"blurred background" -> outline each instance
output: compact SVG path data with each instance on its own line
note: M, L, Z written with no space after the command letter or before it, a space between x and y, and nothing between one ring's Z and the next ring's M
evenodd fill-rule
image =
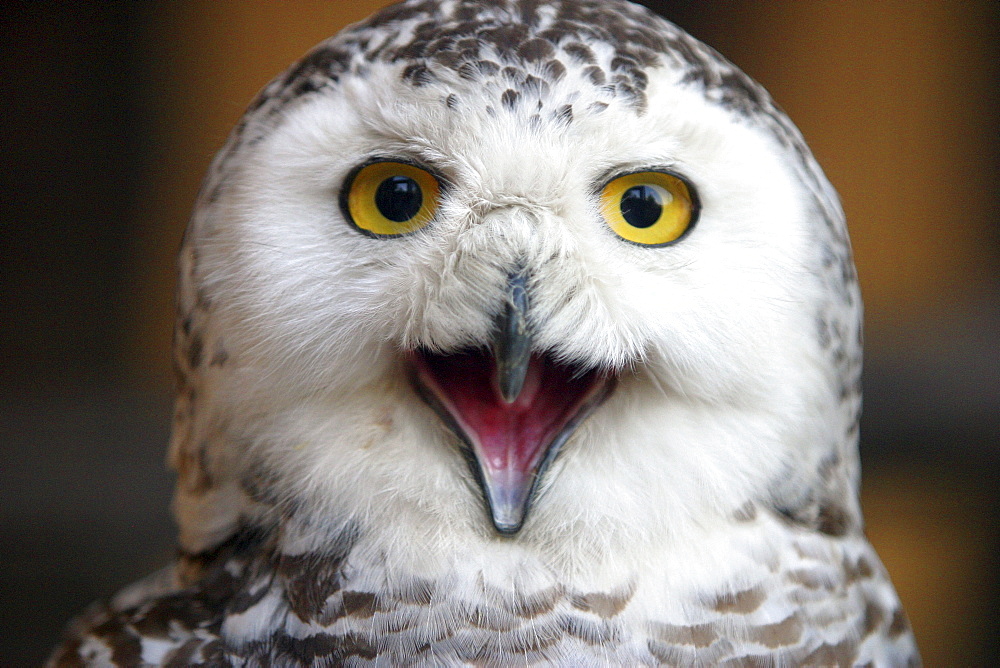
M312 45L387 2L210 0L81 3L40 1L5 3L2 12L2 137L0 403L0 665L31 665L42 661L66 621L88 603L170 560L174 531L168 508L173 478L164 465L172 389L169 349L173 314L174 257L203 172L254 93ZM1000 4L989 0L888 0L881 2L800 0L701 2L645 3L719 50L764 84L798 124L845 202L867 306L863 498L869 531L903 598L928 666L992 665L1000 658L995 626L1000 599L997 520L1000 503L1000 246L997 125Z

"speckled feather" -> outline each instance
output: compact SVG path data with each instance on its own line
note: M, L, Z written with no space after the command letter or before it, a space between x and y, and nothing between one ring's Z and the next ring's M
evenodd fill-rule
M350 558L351 538L347 536L334 553L321 558L281 555L270 540L256 534L239 534L212 552L172 568L193 570L194 584L184 587L162 585L182 577L168 570L126 590L108 607L95 608L82 620L89 632L66 644L54 665L140 665L155 656L162 665L400 665L421 664L503 666L516 662L567 665L781 666L804 665L915 665L906 614L884 589L885 572L867 544L855 538L835 545L803 532L790 541L787 549L768 555L765 574L752 586L740 591L721 591L688 602L689 620L682 624L648 620L642 623L626 613L635 588L596 592L573 591L554 579L530 589L502 591L482 581L458 584L459 574L439 582L416 579L392 588L353 589ZM468 592L466 598L453 595L456 588Z
M183 551L176 564L93 608L74 624L51 665L512 665L917 665L919 658L901 606L876 555L863 536L857 493L862 309L843 215L835 194L794 126L763 89L717 53L641 7L623 1L413 0L389 7L321 44L262 91L213 163L181 252L175 356L179 384L170 459L179 474L176 502ZM789 436L799 450L779 450L760 481L729 485L736 498L710 498L689 512L641 523L648 504L616 517L588 508L565 520L553 519L565 498L589 494L586 477L573 492L572 475L605 467L609 480L620 473L593 449L640 412L648 387L691 405L686 420L714 402L740 411L749 399L700 399L707 382L685 384L683 363L653 372L663 348L650 341L584 360L632 370L610 401L586 423L542 485L536 518L514 539L495 536L478 507L452 521L418 490L448 489L443 507L479 498L456 444L422 407L378 413L360 427L341 427L365 452L324 456L317 435L350 411L347 394L332 392L345 411L323 422L318 379L295 391L276 375L271 398L242 404L232 394L270 377L256 355L272 355L268 337L244 336L239 327L254 331L262 315L234 305L255 287L228 288L227 264L252 261L253 249L228 232L252 198L253 169L277 132L306 121L323 100L363 100L367 81L393 87L377 101L384 116L408 94L437 102L431 118L443 123L477 122L486 134L514 119L537 137L602 123L646 122L661 112L659 87L678 91L678 106L701 104L780 159L801 200L804 258L794 266L811 284L807 297L790 292L807 331L808 364L816 367L818 406L801 409L823 426ZM449 349L483 337L472 324L453 340L436 328L432 307L421 302L395 335L386 334L342 368L386 369L370 391L418 404L392 351L415 343ZM421 464L431 471L406 498L406 480L369 491L381 478L362 471L372 452L406 430L423 431ZM581 283L541 307L554 321L605 306L596 287ZM464 231L437 274L490 273L492 259L476 265ZM526 194L506 198L484 187L469 212L543 206ZM583 357L571 331L590 331L574 320L548 339L564 358ZM421 135L415 154L431 163L448 152ZM347 274L402 260L347 262ZM303 356L312 366L333 348L318 343ZM347 474L316 475L317 462L342 464ZM448 283L424 290L450 308ZM538 251L540 268L559 254L547 246ZM714 482L682 469L695 486L711 488ZM397 130L384 145L406 145L405 131ZM301 284L282 285L282 294L294 298ZM767 429L785 420L778 405Z

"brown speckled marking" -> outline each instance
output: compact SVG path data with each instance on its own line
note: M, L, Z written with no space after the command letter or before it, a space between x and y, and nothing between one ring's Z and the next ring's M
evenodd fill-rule
M849 513L842 505L831 500L827 499L818 508L818 514L816 522L816 529L822 533L835 537L841 537L847 534L854 524Z
M773 649L793 645L801 639L804 628L801 618L796 613L777 623L753 627L749 629L748 637L752 642L756 642Z
M117 665L122 666L140 665L142 661L142 648L140 635L117 617L113 617L93 630L93 634L105 641L108 646L112 648L111 660Z
M871 601L867 601L865 607L862 620L862 637L866 637L877 631L886 619L885 611L879 606Z
M708 647L719 638L716 628L710 624L683 626L660 623L656 623L651 626L652 635L658 640L669 645L690 645L696 647Z
M875 570L873 566L865 556L861 555L855 562L846 557L841 561L846 583L851 584L863 580L868 580L875 574Z
M758 587L738 592L719 595L710 605L711 609L723 614L735 614L746 615L757 610L767 597L765 592Z
M291 609L302 621L308 623L315 621L327 625L344 614L363 615L369 603L374 607L374 595L357 592L344 592L340 604L328 605L328 601L336 594L341 593L341 564L353 545L353 538L345 533L341 544L331 553L322 556L313 554L295 555L280 555L277 560L276 573L283 578L285 595ZM354 606L348 611L348 605Z
M825 534L832 537L838 538L860 531L860 519L854 511L848 509L841 500L847 493L845 480L839 480L831 486L817 480L817 486L806 496L793 505L775 504L771 508L779 518L791 525ZM833 491L845 487L842 494ZM821 487L833 488L828 491Z
M910 625L907 617L904 611L900 606L894 609L888 629L888 634L890 638L897 638L910 631Z
M616 616L628 605L634 593L634 588L631 587L622 592L575 594L571 595L570 600L574 608L584 611L593 613L603 618L608 619Z
M361 618L371 618L378 612L386 610L380 603L377 595L369 592L351 591L344 591L342 594L344 611L349 616Z
M835 583L826 575L821 575L818 571L803 569L794 569L787 572L786 579L792 583L808 589L819 590L817 589L831 590L835 587Z
M802 665L811 666L852 666L856 665L857 652L856 645L851 639L846 639L835 645L823 644L802 659Z

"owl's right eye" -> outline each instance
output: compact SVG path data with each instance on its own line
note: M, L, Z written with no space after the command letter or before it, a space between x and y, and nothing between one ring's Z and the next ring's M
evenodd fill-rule
M433 218L437 209L441 189L438 180L428 171L407 163L391 161L381 161L365 165L348 177L341 194L341 207L350 222L362 232L375 237L393 237L413 232L427 225Z

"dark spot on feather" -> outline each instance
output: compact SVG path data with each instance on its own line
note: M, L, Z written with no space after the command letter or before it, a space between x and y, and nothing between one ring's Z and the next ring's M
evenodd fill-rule
M274 665L317 665L317 660L324 660L321 665L340 665L348 658L375 659L378 655L377 648L359 635L351 634L336 636L326 633L320 633L304 638L297 638L286 635L277 635L274 640L276 655ZM289 664L289 660L294 660L296 664ZM268 656L263 653L259 656Z
M549 84L543 80L533 75L528 75L523 81L520 87L522 91L529 95L537 95L541 97L548 95L549 89Z
M803 625L797 614L793 615L780 622L752 627L748 631L748 639L773 649L792 645L800 640L803 632Z
M374 593L354 591L344 591L342 595L344 611L348 616L364 618L370 618L383 609L379 604L378 598Z
M885 612L873 602L869 600L866 603L863 614L862 629L862 638L866 637L872 634L881 626L885 619Z
M847 534L851 524L851 520L849 515L843 507L830 501L828 501L820 506L818 511L817 528L820 532L833 537L841 537Z
M252 586L246 586L240 589L232 598L227 606L227 614L242 614L259 603L266 595L270 590L271 578L266 578Z
M480 30L478 34L482 40L493 45L501 55L509 57L514 55L517 49L527 38L529 34L529 27L522 24L506 24Z
M573 120L573 108L571 104L564 104L556 112L556 116L559 121L564 124L570 124Z
M521 81L524 75L524 70L516 67L508 66L501 69L501 76L511 82L516 82Z
M462 79L473 81L479 79L480 73L476 65L471 62L465 62L458 68L457 72Z
M807 656L803 658L800 665L807 666L856 666L857 652L856 643L848 638L835 645L822 644Z
M340 566L353 545L354 537L349 531L339 537L338 543L330 547L322 557L316 554L292 555L279 555L276 565L276 571L285 581L285 597L294 613L304 622L309 623L315 620L322 620L326 623L339 616L342 610L338 606L328 607L328 600L341 590Z
M611 618L619 614L628 604L635 590L629 589L619 593L599 593L575 594L570 597L572 606L580 610L593 613L603 618Z
M610 67L613 71L625 70L630 72L637 69L638 65L637 61L633 58L620 56L616 56L611 60Z
M501 66L496 62L489 60L480 60L476 63L476 67L479 73L485 77L493 76L500 70Z
M522 43L517 49L517 56L528 62L536 62L544 60L551 57L554 52L553 46L549 41L538 38L533 38Z
M874 569L872 565L863 554L856 562L852 562L849 558L845 556L842 563L842 566L846 581L852 583L871 578L874 574Z
M723 594L718 596L711 604L710 607L717 612L725 614L738 614L745 615L757 610L766 599L766 594L759 588L755 587L740 592Z
M597 86L601 86L605 84L607 80L606 76L602 68L596 65L591 65L584 69L584 75L589 79L591 83Z
M124 666L140 665L142 661L142 646L140 637L134 632L124 626L116 619L112 619L101 628L95 629L95 634L102 638L112 648L111 659L115 665Z
M185 668L199 663L195 656L197 652L202 649L205 640L201 638L195 638L187 641L169 655L169 660L164 664L164 668Z
M696 647L708 647L719 638L716 628L709 624L683 626L660 623L654 623L651 629L655 638L669 645L690 645Z
M833 583L828 579L816 572L804 568L790 570L786 575L788 581L810 590L824 589L829 590L833 588Z
M543 67L542 74L554 82L560 81L566 75L566 68L561 61L552 59L548 61Z
M417 63L408 66L404 69L401 76L404 81L407 81L413 85L419 87L430 83L434 80L434 76L427 67L427 66L421 63Z
M907 617L903 609L898 606L893 612L891 620L888 629L888 634L890 638L896 638L909 631L910 627Z
M292 87L292 94L297 97L318 91L327 86L331 85L337 81L328 79L319 81L311 79L304 79Z
M513 109L517 103L520 96L520 93L512 89L506 89L501 97L501 101L504 107L509 109Z
M579 43L571 43L563 46L563 50L569 55L581 62L586 63L592 63L596 62L596 57L592 49L587 45Z
M433 54L432 58L435 64L450 69L454 69L464 62L461 53L449 51L438 51Z

